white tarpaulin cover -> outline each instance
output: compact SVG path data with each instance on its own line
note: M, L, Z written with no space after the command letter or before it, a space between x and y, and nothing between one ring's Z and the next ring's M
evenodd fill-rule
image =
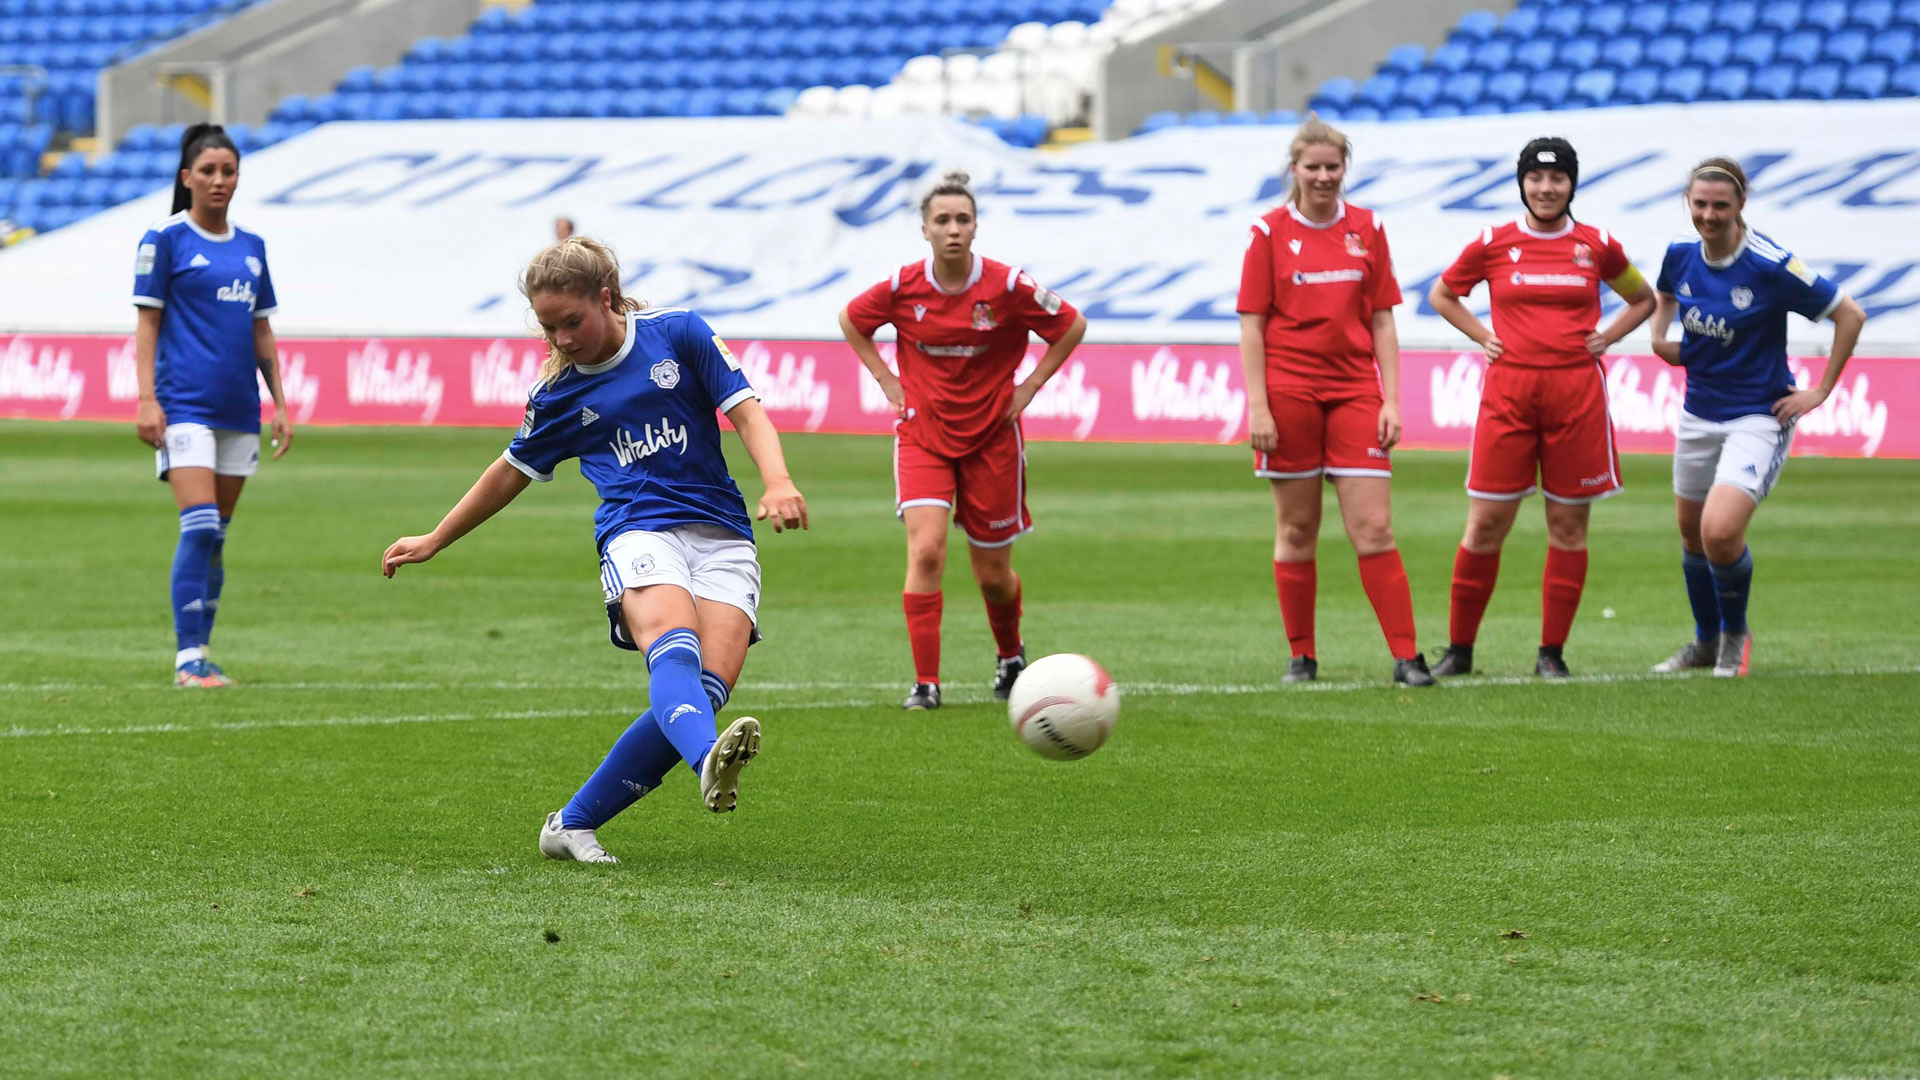
M1234 301L1249 220L1281 200L1279 178L1291 129L1247 127L1183 130L1054 152L1013 149L983 131L950 121L906 118L872 123L775 119L531 120L331 124L245 159L233 219L266 238L285 333L513 335L528 329L514 277L563 214L620 251L633 293L657 304L694 305L729 335L766 339L836 338L836 312L861 289L926 252L914 211L919 193L950 166L971 171L981 200L980 252L1025 267L1088 313L1092 341L1225 343L1237 339ZM1529 137L1564 134L1578 147L1583 175L1575 215L1616 233L1651 281L1667 243L1689 229L1679 191L1692 163L1712 153L1743 159L1755 185L1747 219L1861 299L1871 316L1863 343L1884 353L1920 351L1920 101L1659 106L1350 126L1357 152L1348 193L1384 216L1407 300L1399 324L1404 341L1451 347L1460 339L1424 305L1426 287L1475 233L1518 214L1513 160ZM131 278L138 236L168 209L159 193L0 253L0 330L123 332L132 325ZM1824 331L1793 319L1799 345L1824 341Z

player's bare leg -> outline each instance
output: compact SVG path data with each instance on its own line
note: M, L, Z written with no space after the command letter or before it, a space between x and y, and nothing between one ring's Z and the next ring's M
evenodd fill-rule
M940 625L943 606L942 583L946 562L950 511L944 506L926 505L906 507L901 515L907 532L907 560L904 599L909 638L917 675L903 707L912 712L939 708Z
M987 607L990 621L1007 624L994 626L997 648L995 671L991 685L994 698L1003 701L1009 698L1013 685L1026 666L1024 642L1019 640L1018 620L1020 615L1021 581L1011 565L1012 545L990 547L968 544L971 570Z
M1317 542L1322 520L1322 479L1318 476L1304 478L1271 480L1276 510L1274 557L1276 590L1289 645L1289 665L1282 682L1310 682L1318 678L1315 633L1317 578Z
M1442 657L1432 668L1432 675L1445 677L1469 674L1473 669L1473 644L1492 591L1500 553L1518 515L1521 499L1490 499L1469 497L1467 521L1452 581L1449 620L1449 644Z
M1744 538L1758 504L1747 492L1727 484L1711 487L1700 518L1700 538L1715 581L1723 615L1723 626L1714 668L1715 677L1741 677L1748 673L1752 641L1746 617L1747 599L1752 577L1752 561Z
M1542 637L1535 673L1544 678L1566 678L1569 674L1563 655L1563 648L1583 591L1587 565L1587 534L1592 505L1585 503L1563 503L1548 499L1544 503L1549 547L1542 592Z
M1391 481L1384 477L1336 476L1331 480L1338 496L1343 524L1358 558L1363 586L1379 620L1395 661L1393 681L1407 686L1432 686L1435 681L1416 645L1410 588L1391 525Z

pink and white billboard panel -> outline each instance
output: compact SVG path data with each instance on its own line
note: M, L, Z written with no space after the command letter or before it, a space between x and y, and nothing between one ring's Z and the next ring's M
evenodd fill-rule
M489 338L311 338L280 341L283 382L296 423L515 426L545 351L535 340ZM1030 437L1043 440L1232 443L1246 439L1245 385L1233 346L1083 345L1031 404L1024 424ZM0 335L0 416L131 421L138 388L131 337ZM866 434L887 434L892 416L884 397L843 342L737 341L732 348L782 430ZM1920 359L1856 357L1827 403L1800 422L1795 452L1833 456L1920 458ZM1402 357L1402 409L1407 447L1463 450L1469 442L1485 366L1477 353L1409 349ZM1669 453L1684 390L1684 373L1648 355L1621 355L1608 358L1608 386L1620 449L1627 452ZM1820 357L1792 362L1803 386L1818 380L1825 365Z

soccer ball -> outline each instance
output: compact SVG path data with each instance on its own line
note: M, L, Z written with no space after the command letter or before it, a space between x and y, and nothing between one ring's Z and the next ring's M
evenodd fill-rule
M1055 654L1033 661L1018 678L1009 697L1010 721L1014 731L1029 748L1047 759L1070 760L1084 757L1099 748L1109 737L1119 716L1120 690L1098 662L1078 654Z

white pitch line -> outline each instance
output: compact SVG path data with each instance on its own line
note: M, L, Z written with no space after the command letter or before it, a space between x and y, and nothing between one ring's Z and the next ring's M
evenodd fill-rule
M297 719L220 722L196 725L170 723L105 727L82 727L62 726L40 729L16 727L0 729L0 738L191 733L286 728L377 726L423 723L451 723L496 720L579 718L606 715L604 710L541 710L495 713L463 713L374 716L326 717Z
M634 692L644 690L646 683L643 678L630 683L591 684L523 681L486 681L464 682L425 681L394 681L242 682L233 689L250 691L309 691L314 690L372 692L491 690ZM0 683L0 692L32 693L173 691L177 688L163 680L121 684L72 682L26 683ZM776 692L800 691L820 689L867 690L891 689L897 682L854 682L832 681L780 682L761 683L748 680L753 688Z

